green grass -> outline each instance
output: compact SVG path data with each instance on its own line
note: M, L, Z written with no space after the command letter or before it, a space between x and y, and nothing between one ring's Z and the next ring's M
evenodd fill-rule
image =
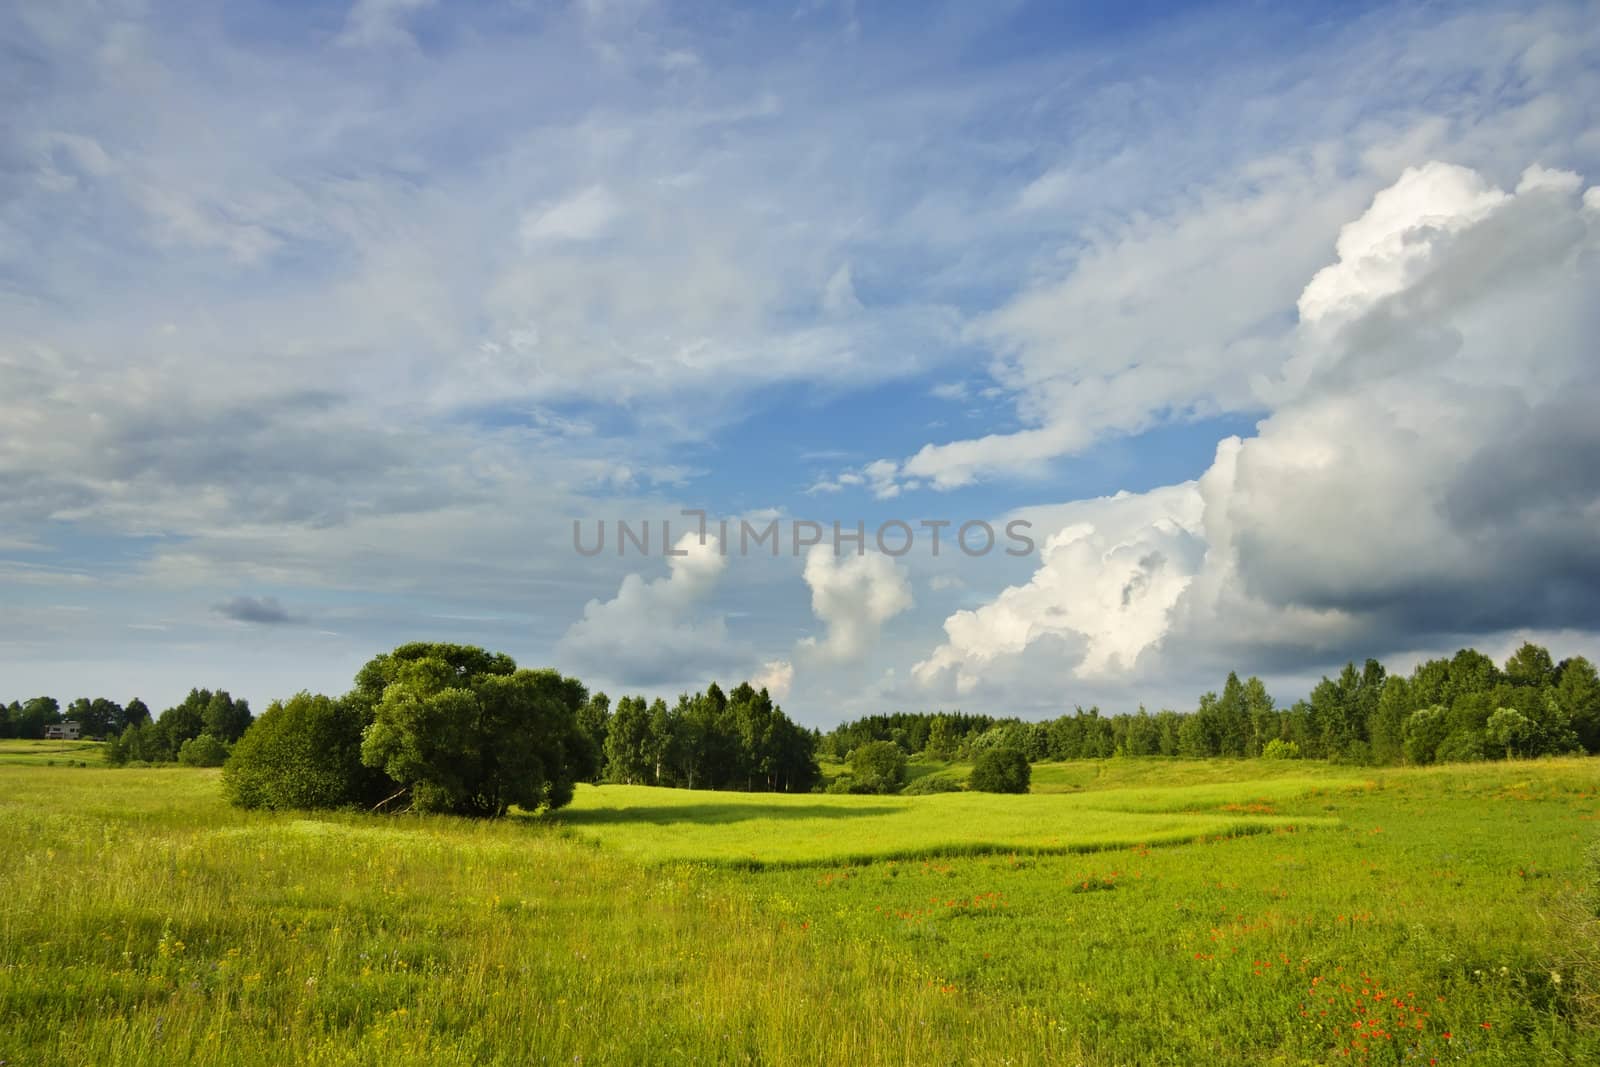
M1600 1062L1600 1037L1574 1021L1559 914L1600 820L1600 762L1566 760L1402 771L1119 760L1048 768L1042 786L1079 785L1067 795L767 798L645 790L587 790L562 817L479 823L443 818L243 813L224 805L215 771L0 764L0 1060L11 1064L336 1063L1198 1064L1205 1063L1547 1064ZM806 833L831 831L880 855L914 832L941 847L1008 834L1085 839L1120 818L1289 820L1300 829L1081 853L972 855L782 867L836 853ZM732 869L748 846L772 869Z
M913 797L713 793L614 785L581 788L574 803L551 820L622 854L649 863L688 861L754 868L859 863L877 860L999 853L1038 854L1084 852L1336 824L1335 818L1306 814L1286 818L1269 810L1270 803L1329 788L1361 788L1362 780L1298 778L1247 784L1109 790L1071 795L1016 796L955 793Z
M44 741L38 740L0 739L0 765L42 766L74 764L80 762L95 764L103 764L104 745L100 742L86 741Z

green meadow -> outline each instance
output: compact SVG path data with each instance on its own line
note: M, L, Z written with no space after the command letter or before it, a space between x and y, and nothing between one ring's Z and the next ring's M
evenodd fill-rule
M583 786L572 806L551 816L479 821L440 816L245 812L224 803L215 770L98 767L95 746L9 741L0 746L0 1060L8 1064L342 1063L1186 1064L1584 1064L1600 1062L1600 1039L1584 1006L1594 976L1578 957L1594 930L1575 909L1600 817L1600 763L1586 758L1368 771L1309 762L1116 760L1037 766L1033 795L790 796Z

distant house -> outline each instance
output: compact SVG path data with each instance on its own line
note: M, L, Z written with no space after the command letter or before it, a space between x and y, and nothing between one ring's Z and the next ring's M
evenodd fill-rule
M81 728L79 723L75 721L66 721L56 724L51 724L46 727L44 736L46 740L78 740L81 736Z

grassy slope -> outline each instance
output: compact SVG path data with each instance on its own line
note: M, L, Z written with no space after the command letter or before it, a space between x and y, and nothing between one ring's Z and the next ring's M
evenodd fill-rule
M1086 813L1173 803L1165 782L1184 782L1183 805L1269 801L1285 818L1336 818L1336 827L1083 855L989 856L753 872L669 863L645 867L623 854L626 837L597 849L577 835L638 832L625 819L576 832L527 819L481 824L444 819L248 814L226 808L210 771L0 766L0 1059L15 1063L431 1062L1102 1063L1584 1063L1600 1061L1600 1040L1571 1026L1549 964L1561 946L1551 907L1570 887L1599 815L1600 762L1573 760L1371 773L1373 788L1312 792L1291 780L1348 778L1348 768L1113 762L1062 767L1082 795L1007 799L1007 804L1092 802ZM757 818L673 825L714 859L729 828L749 832ZM835 818L864 840L904 813ZM649 792L654 808L681 808L727 797ZM1265 771L1292 782L1251 781L1212 792L1219 780ZM794 798L798 802L884 807L882 798ZM788 837L798 820L763 817L770 840ZM1364 1037L1376 1012L1384 1038Z
M49 741L18 739L0 739L0 765L37 766L64 765L80 762L95 764L103 763L104 746L102 742L86 741Z
M1262 783L1113 789L1069 795L1001 796L968 793L881 797L712 793L630 786L583 787L572 806L557 814L555 821L626 855L649 862L695 861L743 866L795 866L999 852L1038 853L1082 852L1270 830L1286 825L1328 825L1335 819L1305 815L1287 818L1273 814L1270 804L1326 788L1360 788L1362 780L1301 778ZM1245 810L1222 811L1224 804Z

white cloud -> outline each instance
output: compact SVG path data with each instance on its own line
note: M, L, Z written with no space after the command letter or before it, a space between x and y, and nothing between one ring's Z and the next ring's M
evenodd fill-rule
M1168 632L1171 612L1199 566L1204 547L1199 535L1201 506L1192 483L1141 495L1123 494L1029 515L1042 527L1057 529L1042 545L1040 566L1027 585L1009 587L986 606L953 614L945 622L946 641L930 657L914 666L913 677L924 685L935 685L949 671L958 692L970 692L995 660L1015 656L1046 636L1081 642L1081 653L1070 673L1081 678L1129 671L1140 654Z
M815 661L842 663L859 661L875 647L883 624L914 605L907 571L888 556L873 552L862 555L835 555L831 545L816 545L808 553L802 577L810 588L813 615L827 627L821 641L814 637L803 639L798 652Z
M724 616L705 607L728 566L716 536L708 534L703 544L693 531L679 538L673 548L682 554L667 556L669 571L665 577L647 580L637 572L626 576L611 601L591 600L558 644L559 653L584 670L642 685L691 678L698 667L719 664L727 655L727 628Z
M1056 529L1029 584L1008 588L987 605L949 617L944 642L915 669L919 683L965 692L1041 669L1083 677L1133 672L1143 655L1161 655L1168 670L1212 657L1303 663L1458 634L1487 634L1529 625L1599 626L1600 548L1592 533L1600 512L1600 432L1590 415L1600 397L1592 339L1600 333L1600 226L1580 208L1579 183L1569 174L1531 168L1509 195L1473 172L1434 164L1408 170L1340 234L1337 263L1315 274L1301 301L1302 317L1275 391L1282 403L1249 438L1221 441L1214 464L1198 482L1031 512L1040 529ZM1070 657L1047 666L1023 653L1051 637Z
M604 186L594 185L575 193L564 199L529 212L523 216L520 231L524 244L533 245L546 241L565 242L579 242L592 240L604 235L622 212L622 204Z
M774 660L765 662L749 683L756 689L766 689L775 701L785 699L791 690L794 678L794 668L791 662L786 660Z

